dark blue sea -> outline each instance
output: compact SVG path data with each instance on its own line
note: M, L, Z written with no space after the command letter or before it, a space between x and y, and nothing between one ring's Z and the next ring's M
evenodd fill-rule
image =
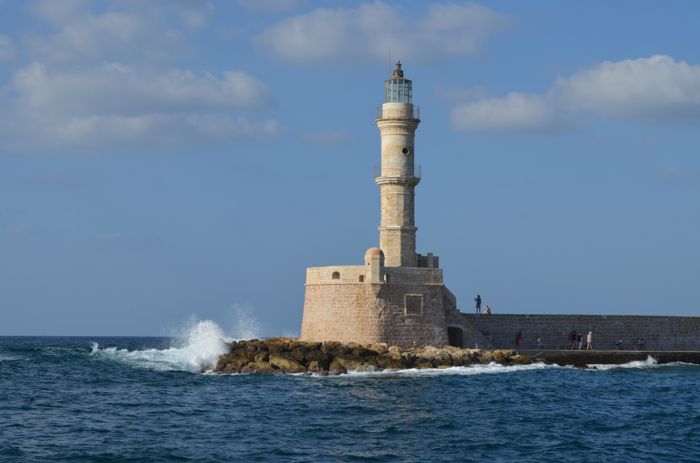
M183 462L264 461L298 462L319 461L356 462L370 461L453 462L700 462L700 366L683 364L657 365L651 360L617 367L605 366L592 370L536 365L516 367L486 366L435 371L429 370L356 374L334 377L291 375L217 375L197 372L212 365L224 344L205 327L185 338L18 337L0 338L0 462Z

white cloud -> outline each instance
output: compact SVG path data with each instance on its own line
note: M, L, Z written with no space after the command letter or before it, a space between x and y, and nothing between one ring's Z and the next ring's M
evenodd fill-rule
M418 61L431 61L452 56L463 56L475 53L486 38L504 25L506 21L504 17L485 7L474 4L432 4L422 17L416 20L409 17L401 7L379 2L364 4L354 9L330 9L322 8L287 19L266 29L253 40L259 45L266 47L279 56L293 62L319 62L357 60L385 61L390 48L393 55L405 60Z
M105 61L133 62L137 61L147 63L176 61L187 49L186 43L178 32L164 25L158 9L145 6L132 11L127 8L121 11L111 10L98 14L91 13L90 3L82 0L67 0L65 1L45 1L37 3L35 10L38 16L50 26L52 30L48 35L31 37L29 41L29 51L35 60L50 63L97 63ZM120 5L126 8L128 3ZM179 8L179 4L173 5Z
M0 62L6 61L10 61L14 59L16 53L15 48L13 41L9 38L5 36L0 35Z
M140 70L122 65L110 64L73 70L51 71L43 64L32 64L16 73L9 87L4 91L5 101L0 100L2 106L13 109L0 114L0 144L16 149L37 149L46 147L99 146L107 147L127 143L167 144L190 139L196 140L205 139L228 140L244 136L274 136L279 130L276 121L254 123L241 116L231 116L230 111L257 109L265 106L269 101L269 90L262 82L242 71L228 71L217 77L210 74L196 75L190 71L174 70L160 72Z
M45 65L35 63L17 72L14 77L13 84L19 98L26 108L37 111L57 112L77 115L96 114L108 114L125 115L158 112L181 111L194 111L204 109L255 109L266 105L269 100L269 90L265 84L244 72L238 71L226 71L220 79L208 73L198 76L190 71L174 70L159 72L138 70L128 66L116 64L104 64L100 66L68 71L49 71Z
M658 119L698 117L700 113L700 66L674 60L669 56L657 55L647 58L603 63L592 69L580 71L567 79L558 79L555 91L560 94L565 103L577 108L585 109L616 117L639 119Z
M572 128L571 118L587 113L595 115L628 120L639 120L656 122L693 121L700 120L700 66L677 61L668 56L657 55L646 58L625 60L616 62L605 62L593 68L580 71L567 78L559 78L547 93L540 95L531 95L520 93L510 93L504 97L486 99L456 106L452 109L451 118L454 129L462 131L548 131Z
M38 19L41 27L32 27L23 43L22 53L31 60L18 65L9 82L0 88L0 149L15 151L81 149L108 150L126 145L144 147L180 145L190 143L227 142L243 137L273 137L281 131L278 123L270 118L254 120L246 116L246 112L259 110L269 105L271 97L268 87L250 74L239 70L226 71L216 75L175 68L191 50L184 35L172 27L202 27L215 7L210 0L170 0L166 2L145 2L138 0L122 0L97 3L89 0L40 0L32 3L31 10ZM0 37L0 59L4 57L3 37Z
M565 129L568 125L561 119L557 109L545 98L535 95L530 95L518 93L510 93L502 98L488 99L457 106L451 111L451 120L455 129L463 131L507 131L518 132L541 131L553 131Z

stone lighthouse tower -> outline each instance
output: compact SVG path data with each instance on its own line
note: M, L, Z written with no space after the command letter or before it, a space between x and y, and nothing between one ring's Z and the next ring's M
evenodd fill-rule
M385 256L385 265L389 267L417 267L416 248L416 229L414 215L414 189L420 180L420 172L416 172L414 164L414 144L415 132L420 122L418 108L414 108L412 101L412 82L405 77L399 60L390 79L386 80L384 86L384 103L378 111L376 122L381 134L381 163L380 174L375 179L380 188L381 202L380 247Z
M451 344L462 347L463 341L455 296L445 287L438 257L430 253L423 255L416 253L416 229L414 215L414 190L420 179L420 172L414 166L414 142L415 132L420 122L418 111L412 103L412 82L405 78L401 63L397 62L391 77L384 82L384 101L375 119L381 134L381 167L374 175L380 190L381 214L379 247L371 247L366 251L363 264L307 268L304 308L300 339L308 341L332 341L366 343L381 342L403 346Z

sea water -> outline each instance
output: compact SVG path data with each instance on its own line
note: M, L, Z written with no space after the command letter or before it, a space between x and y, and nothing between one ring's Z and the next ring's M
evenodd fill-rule
M700 366L684 364L659 365L652 359L620 366L599 365L587 370L538 364L513 367L488 365L440 370L409 370L324 377L303 375L217 375L209 372L229 340L214 322L195 323L185 336L176 338L22 337L0 338L0 462L108 462L331 461L592 462L700 462Z

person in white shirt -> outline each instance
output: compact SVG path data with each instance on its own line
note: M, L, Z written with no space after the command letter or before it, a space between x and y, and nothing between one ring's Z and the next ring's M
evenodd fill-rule
M587 345L586 350L593 350L592 345L592 333L590 330L587 336Z

